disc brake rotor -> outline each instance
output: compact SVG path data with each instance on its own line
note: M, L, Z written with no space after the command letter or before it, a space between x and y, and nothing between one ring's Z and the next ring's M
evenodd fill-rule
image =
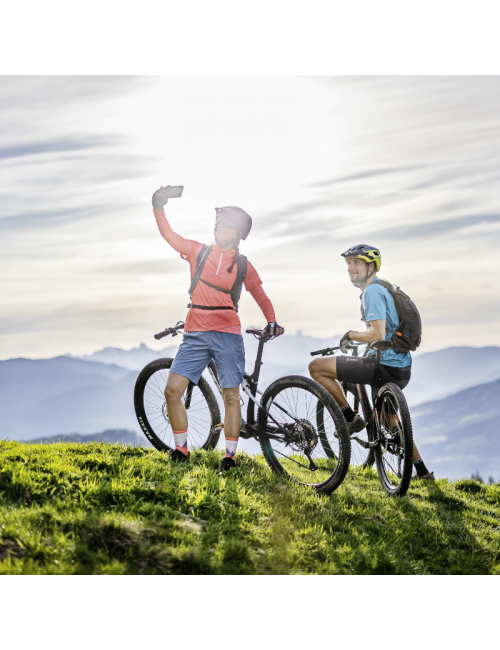
M309 456L317 445L319 441L319 438L315 428L308 420L302 419L296 421L292 428L293 441L290 443L290 447L295 451L302 452Z

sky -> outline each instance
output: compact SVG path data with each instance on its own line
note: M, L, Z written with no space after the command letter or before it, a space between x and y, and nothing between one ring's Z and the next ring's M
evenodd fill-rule
M214 206L239 205L253 217L253 230L241 248L256 268L286 332L326 337L360 328L358 291L350 284L341 253L353 244L366 243L382 249L382 277L399 285L418 305L424 326L422 352L454 345L498 345L500 317L497 283L497 261L500 239L500 77L432 76L178 76L166 77L4 76L0 86L0 334L0 358L87 354L107 346L131 348L142 342L159 347L151 335L187 316L189 268L158 234L150 197L161 184L184 185L183 198L170 200L165 210L174 230L188 238L206 242L213 239ZM251 297L244 292L239 307L243 326L264 326L263 316Z

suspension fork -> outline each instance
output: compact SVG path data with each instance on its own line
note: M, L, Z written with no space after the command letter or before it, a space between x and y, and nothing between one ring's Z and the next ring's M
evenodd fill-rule
M191 382L190 382L186 391L186 393L184 405L186 410L190 408L193 391L193 389L195 385Z

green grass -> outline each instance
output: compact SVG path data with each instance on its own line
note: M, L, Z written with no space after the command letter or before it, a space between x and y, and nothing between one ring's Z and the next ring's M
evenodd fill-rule
M271 472L262 457L238 453L239 468L230 475L219 475L220 452L192 452L190 464L173 465L167 456L154 450L101 443L39 445L0 441L0 574L296 574L500 574L500 487L466 479L454 483L443 480L413 485L405 499L389 498L382 489L375 470L350 471L342 486L332 495L325 497Z

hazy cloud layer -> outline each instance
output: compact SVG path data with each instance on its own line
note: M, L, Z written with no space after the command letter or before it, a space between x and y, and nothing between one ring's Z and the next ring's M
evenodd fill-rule
M0 168L1 302L0 358L90 352L106 345L135 346L161 327L185 317L189 267L159 236L151 210L151 193L161 184L185 184L184 196L166 205L172 226L188 238L209 242L213 235L214 205L237 204L248 210L255 220L252 234L242 247L256 267L286 329L328 337L359 325L357 291L349 284L341 252L355 243L369 243L382 248L383 275L404 287L421 308L424 324L424 345L427 349L467 343L497 344L500 319L494 270L500 238L500 79L496 77L341 77L337 78L179 77L6 77L0 87ZM261 313L248 295L243 296L240 311L243 324L264 324Z

